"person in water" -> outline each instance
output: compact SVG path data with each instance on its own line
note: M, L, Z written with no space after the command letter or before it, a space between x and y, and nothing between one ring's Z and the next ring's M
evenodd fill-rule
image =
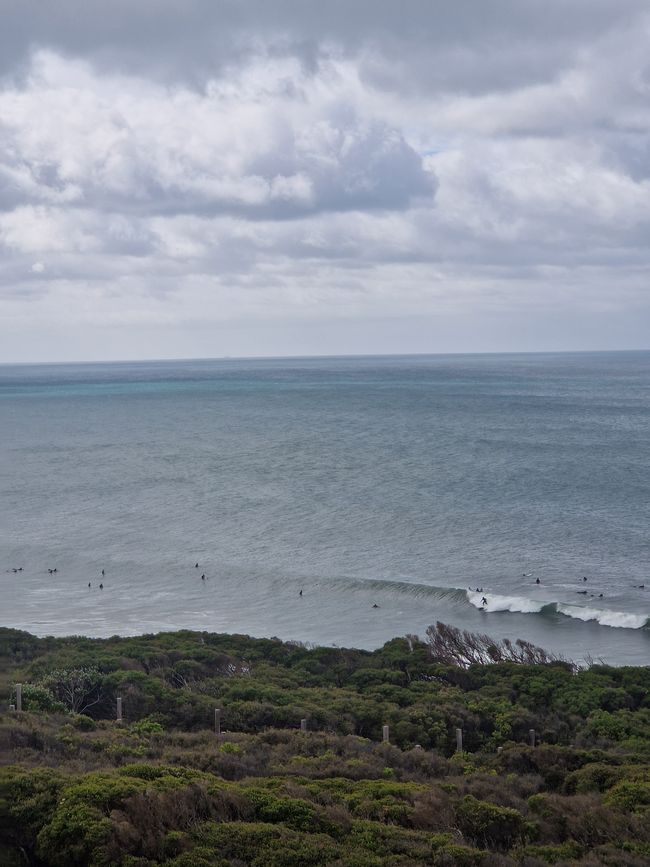
M540 577L538 577L535 582L537 585L541 584L541 582L539 578Z
M303 592L302 588L299 592L299 596L301 596L302 598Z
M372 607L375 609L379 608L378 604L374 603Z
M103 583L100 583L99 588L99 589L103 589Z

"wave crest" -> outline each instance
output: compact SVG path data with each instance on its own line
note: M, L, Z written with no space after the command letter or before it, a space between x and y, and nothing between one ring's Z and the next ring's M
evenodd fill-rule
M604 609L600 609L578 606L567 603L530 599L526 597L491 594L488 590L484 593L469 590L465 591L467 600L476 608L487 613L501 612L558 614L585 622L595 621L601 625L617 628L639 629L650 625L650 619L647 614L641 614Z
M514 596L504 596L486 593L471 591L466 591L468 601L475 607L483 610L487 612L540 613L548 603L539 600L535 600L524 597ZM487 600L487 604L483 603L483 599Z
M623 628L639 629L647 625L648 619L647 614L638 614L602 609L596 609L557 603L556 608L559 614L586 622L595 621L604 626Z

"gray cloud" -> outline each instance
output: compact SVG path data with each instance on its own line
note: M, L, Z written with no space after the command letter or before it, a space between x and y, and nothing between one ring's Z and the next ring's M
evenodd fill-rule
M164 0L106 4L61 0L53 7L35 0L4 0L0 45L0 340L6 359L44 344L46 331L65 336L66 351L75 344L75 325L120 347L144 345L143 354L158 355L156 329L183 346L192 327L206 335L231 323L244 353L250 351L245 329L259 336L266 326L285 338L297 322L316 335L319 320L328 336L313 351L334 351L333 323L401 322L399 334L425 334L421 321L457 323L476 334L478 317L490 324L496 349L509 331L493 317L519 322L528 314L546 326L545 341L556 348L551 323L583 313L594 324L588 333L609 340L605 316L629 321L631 335L650 317L647 278L650 261L650 16L645 0L461 0L453 4L428 0L331 2ZM384 324L387 350L412 349L407 336L395 345ZM79 337L77 353L87 352L88 339Z

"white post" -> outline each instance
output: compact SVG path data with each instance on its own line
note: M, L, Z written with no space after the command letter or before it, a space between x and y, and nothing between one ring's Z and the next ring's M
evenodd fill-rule
M122 712L122 698L117 696L116 709L116 720L119 724L123 721Z
M384 743L389 743L389 726L384 724L383 728L382 739Z
M220 717L221 711L219 708L215 708L214 713L214 730L216 735L221 735L221 719Z
M456 728L456 752L463 752L463 733L461 728Z
M306 732L307 730L307 720L308 719L304 718L300 720L300 726L301 732Z
M17 683L15 687L16 693L16 711L22 711L22 683Z
M536 740L535 729L531 728L529 731L530 746L534 748L536 744Z

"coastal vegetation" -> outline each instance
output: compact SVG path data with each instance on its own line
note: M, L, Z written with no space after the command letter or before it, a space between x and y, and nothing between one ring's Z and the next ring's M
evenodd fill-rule
M45 867L154 867L274 867L427 865L644 865L650 863L650 668L617 668L594 663L578 667L524 643L500 643L438 624L424 637L394 638L375 652L189 631L107 639L37 637L15 630L0 628L0 865ZM21 684L22 711L8 710L17 701L16 684ZM115 721L118 696L124 719ZM457 729L462 730L462 751L457 750ZM214 732L216 707L222 732Z

